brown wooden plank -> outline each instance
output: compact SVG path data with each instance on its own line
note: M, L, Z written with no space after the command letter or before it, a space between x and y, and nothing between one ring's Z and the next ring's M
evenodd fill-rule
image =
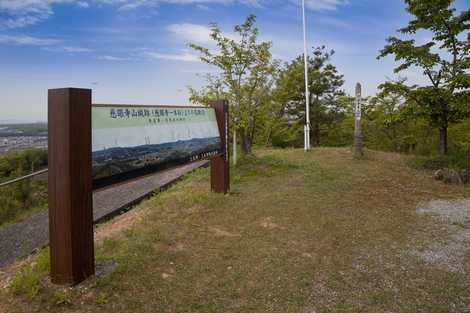
M66 88L49 90L48 110L49 188L49 228L51 263L51 278L54 283L61 284L75 284L94 274L94 259L92 201L91 122L91 90L87 89Z
M228 103L226 100L218 100L216 101L212 101L208 104L215 109L216 116L220 133L223 153L211 159L211 190L217 193L228 193L230 189L229 164L228 141L229 116Z

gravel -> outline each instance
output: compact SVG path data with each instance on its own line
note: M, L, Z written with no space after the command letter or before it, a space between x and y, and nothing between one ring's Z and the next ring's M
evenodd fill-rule
M470 250L470 199L452 200L447 200L437 199L425 203L421 203L417 208L417 212L421 214L428 214L434 217L444 224L449 234L448 236L432 243L423 250L411 252L419 257L425 262L446 271L466 273L465 260L465 256Z
M417 212L425 214L430 214L440 219L445 222L448 222L456 224L466 224L470 223L470 199L462 199L460 200L433 200L425 203L421 203L418 207Z

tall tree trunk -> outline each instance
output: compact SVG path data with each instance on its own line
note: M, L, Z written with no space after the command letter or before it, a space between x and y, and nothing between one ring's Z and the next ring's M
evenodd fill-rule
M316 114L315 113L313 120L311 130L311 140L314 146L320 146L320 127L318 119Z
M441 156L446 155L447 155L448 151L448 143L447 141L448 137L447 130L447 126L442 126L439 130L440 137L439 144L439 153Z
M243 129L239 131L241 142L241 150L244 156L251 155L252 153L252 144L251 139L246 129Z
M311 143L315 146L319 146L320 144L320 133L319 112L319 105L320 105L319 101L320 101L318 96L313 97L313 95L312 94L311 103L311 111L312 115L311 122L311 132L310 130Z

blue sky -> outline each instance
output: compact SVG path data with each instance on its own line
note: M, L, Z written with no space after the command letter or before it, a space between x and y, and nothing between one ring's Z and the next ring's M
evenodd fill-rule
M257 15L261 39L273 41L273 53L275 57L286 61L302 53L302 42L300 0L0 0L0 67L1 71L0 92L0 121L45 121L47 116L47 88L73 87L93 88L93 101L97 103L174 104L188 104L187 86L200 87L205 81L198 75L213 71L211 67L199 62L195 53L187 48L188 41L210 46L207 24L216 21L227 34L250 13ZM355 82L361 82L367 96L375 93L377 86L388 77L393 78L394 61L390 58L377 61L376 56L388 37L409 20L402 0L308 0L308 34L310 46L326 45L336 51L333 62L346 79L345 90L352 94ZM410 71L408 75L412 81L425 82L419 73ZM468 7L470 0L456 0L457 9Z

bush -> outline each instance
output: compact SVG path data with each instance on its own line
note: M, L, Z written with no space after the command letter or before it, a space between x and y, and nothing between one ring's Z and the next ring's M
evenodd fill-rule
M0 226L6 223L16 221L47 206L47 181L40 178L33 178L5 186L0 188ZM8 181L18 177L23 176L41 168L47 166L47 151L38 149L20 151L11 151L4 155L0 155L0 182Z

